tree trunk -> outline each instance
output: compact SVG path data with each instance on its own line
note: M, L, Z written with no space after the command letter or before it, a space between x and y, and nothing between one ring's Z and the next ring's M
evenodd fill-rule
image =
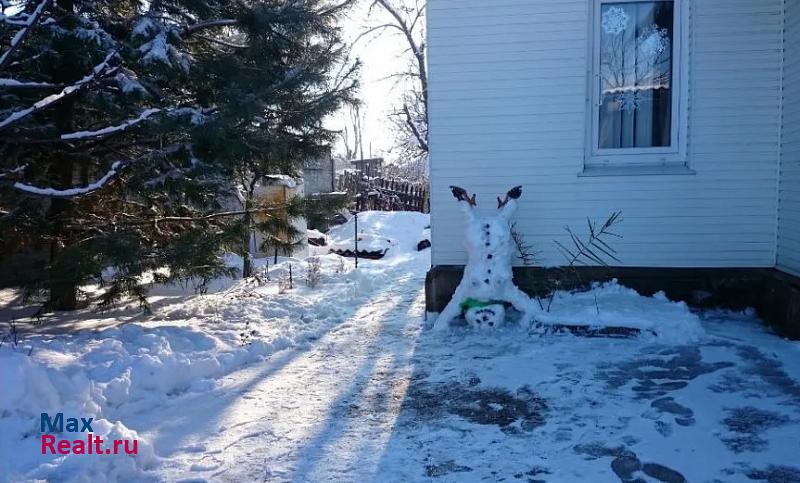
M251 200L249 193L245 203L244 226L246 227L244 240L245 248L245 253L243 259L243 263L242 274L243 278L248 278L253 276L253 264L252 260L253 252L252 254L254 242L253 239L254 235L252 226L252 215L250 212Z
M50 287L49 300L47 305L56 310L76 310L78 306L78 281L71 275L78 276L58 267L60 257L64 250L70 243L70 233L64 227L68 224L73 208L73 202L68 199L53 198L51 202L48 215L51 228L50 257ZM74 160L68 153L59 157L56 163L51 166L51 175L57 188L62 189L72 188L75 165ZM57 122L60 132L73 132L74 98L64 100L57 108ZM78 67L67 65L62 66L61 73L65 81L75 74L73 70ZM57 0L57 5L68 12L73 12L74 5L72 0ZM52 267L56 267L55 272Z
M52 199L48 217L52 226L50 248L50 266L55 268L50 274L51 279L48 305L55 310L74 310L78 308L77 294L78 290L76 279L70 279L71 274L58 267L60 257L65 247L69 245L69 234L63 227L67 224L72 208L72 201L68 199ZM56 185L61 189L70 188L72 184L73 168L73 160L68 156L64 156L55 167L54 176L56 180Z

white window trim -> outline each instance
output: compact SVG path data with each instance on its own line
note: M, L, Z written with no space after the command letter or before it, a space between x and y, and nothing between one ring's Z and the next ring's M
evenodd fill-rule
M586 123L584 173L588 170L597 173L599 168L607 167L614 168L609 174L614 173L619 174L619 168L630 166L646 167L665 166L669 168L670 173L685 172L692 175L692 170L688 168L687 151L688 106L689 94L688 84L689 62L689 0L674 0L673 69L672 82L676 87L672 101L672 143L671 147L645 148L597 149L598 141L598 126L600 86L598 72L599 68L601 5L608 3L636 3L644 0L590 0L589 5L589 29L587 58ZM686 169L682 170L673 169L681 166Z

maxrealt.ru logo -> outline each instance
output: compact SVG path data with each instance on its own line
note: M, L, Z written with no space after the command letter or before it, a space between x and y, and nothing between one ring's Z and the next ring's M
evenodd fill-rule
M138 439L128 440L119 439L109 440L105 446L103 439L93 434L92 423L94 418L65 418L63 413L57 413L53 419L46 413L41 413L40 423L41 441L41 454L57 454L61 455L72 454L93 454L102 455L119 454L121 448L127 455L136 455L138 450ZM86 439L58 439L53 433L64 433L65 429L69 433L86 433Z

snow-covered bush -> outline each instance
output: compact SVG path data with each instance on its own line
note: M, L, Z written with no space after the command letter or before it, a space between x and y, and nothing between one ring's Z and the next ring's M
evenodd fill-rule
M312 288L316 288L320 283L322 276L322 268L320 259L317 257L311 257L306 260L307 264L306 279L306 283L308 287Z
M291 268L288 273L283 273L279 276L277 281L278 285L278 294L284 294L293 288L293 277L291 273Z

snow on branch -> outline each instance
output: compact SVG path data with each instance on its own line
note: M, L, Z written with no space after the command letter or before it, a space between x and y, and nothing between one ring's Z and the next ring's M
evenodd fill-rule
M88 194L94 192L103 188L121 172L125 167L157 155L164 155L177 152L178 150L187 148L185 144L180 143L167 146L155 152L148 153L138 158L118 161L114 162L106 173L99 179L85 186L65 189L60 189L48 187L44 188L20 182L13 183L13 188L28 194L51 198L72 198ZM16 168L6 175L24 171L28 166L27 164ZM1 179L5 175L0 175Z
M6 78L0 78L0 88L51 88L60 87L60 85L47 82L19 81L14 79Z
M238 25L239 21L235 19L220 19L222 20L217 20L202 22L187 26L183 27L182 33L187 36L199 31L209 28L224 26L231 26Z
M0 23L4 23L9 25L20 26L25 26L26 24L27 14L22 14L8 15L0 14Z
M403 104L403 112L405 116L405 121L409 129L418 143L420 148L426 152L429 150L427 140L426 141L427 136L423 136L423 134L418 127L414 118L411 113L409 109L408 104Z
M154 38L140 46L138 50L142 55L142 63L146 65L153 63L161 63L171 67L177 66L185 72L189 71L190 65L192 60L192 56L184 52L180 51L168 42L169 30L163 30L157 34Z
M17 174L22 173L28 166L28 164L24 164L8 171L3 173L0 173L0 179Z
M354 0L344 0L337 4L332 5L325 9L319 11L319 15L322 17L326 17L330 15L336 15L340 13L344 9L348 8L355 3Z
M0 56L0 69L2 69L7 63L13 53L19 46L30 31L37 20L41 15L45 7L49 2L51 0L42 0L33 12L28 16L21 29L12 37L9 48Z
M75 83L66 87L60 92L46 97L38 101L30 107L12 113L0 122L0 130L4 129L10 125L21 120L31 114L40 111L61 100L75 93L93 81L102 74L109 73L115 69L109 69L109 63L116 54L116 51L111 51L102 62L94 67L91 73L87 75Z
M204 123L208 117L212 115L216 112L216 108L182 107L178 107L170 110L167 114L171 117L180 117L185 116L189 117L190 121L193 125L199 125Z
M66 189L42 188L19 182L16 183L12 186L16 189L30 194L52 198L71 198L87 194L98 190L105 186L109 181L115 177L120 169L125 165L120 161L116 161L106 174L98 180L83 187Z
M154 114L161 112L162 110L157 108L145 109L138 117L126 121L120 124L106 127L101 129L90 131L80 131L63 134L59 137L63 140L71 140L100 137L123 131L144 121Z

